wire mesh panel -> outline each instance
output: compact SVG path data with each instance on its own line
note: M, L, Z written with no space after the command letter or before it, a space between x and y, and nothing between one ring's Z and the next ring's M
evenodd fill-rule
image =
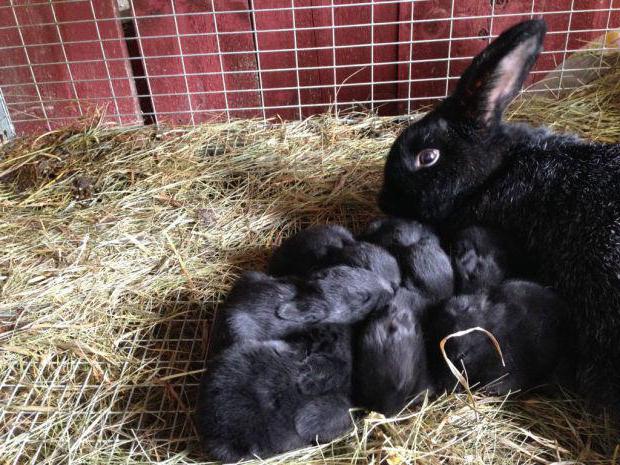
M461 2L450 0L382 0L370 1L318 0L134 0L130 2L75 0L4 0L0 8L0 83L14 124L19 133L51 129L98 108L104 108L108 120L122 124L161 122L191 124L212 120L253 117L295 119L326 111L341 111L352 108L388 114L405 113L446 96L470 59L505 28L526 18L543 17L549 26L545 49L529 82L540 80L557 67L559 73L548 87L557 90L565 86L566 59L586 46L600 56L608 49L619 46L604 35L620 27L620 6L612 0L493 0L489 2ZM591 59L572 63L575 69L601 69L602 60Z
M259 240L265 220L280 225L283 215L271 197L263 200L273 217L260 212L250 222L240 213L218 237L212 231L218 212L192 210L197 198L206 204L217 197L227 209L234 201L246 206L268 187L261 181L243 188L256 164L239 171L215 163L208 183L197 169L206 156L237 151L242 168L251 158L244 153L256 143L252 137L269 125L238 118L301 119L320 112L372 111L382 115L406 114L447 96L472 57L508 26L527 18L543 17L549 28L544 50L527 84L530 92L551 92L578 87L606 67L605 52L619 49L620 0L503 0L472 2L453 0L45 0L0 0L0 135L47 132L99 111L111 125L134 125L159 123L194 125L209 121L233 121L225 131L207 126L170 136L143 129L133 133L85 131L79 139L46 137L45 160L37 162L34 175L17 162L17 168L0 173L0 180L8 179L44 195L26 195L0 239L13 238L10 261L0 255L0 342L0 463L54 463L55 459L85 463L192 462L197 456L185 454L196 445L191 412L207 352L208 318L231 280L219 269L209 271L223 281L205 290L202 273L223 253L230 262L225 270L258 266L243 260L236 248ZM257 157L270 158L274 144L283 154L290 150L286 137L301 139L294 167L273 184L281 189L298 182L297 159L308 155L302 144L312 141L309 151L318 151L323 143L321 129L301 127L268 134ZM101 172L91 167L106 159L101 201L76 205L68 191L50 191L62 169ZM346 174L332 173L328 201L349 181ZM374 138L369 154L386 150L395 134ZM334 130L332 139L375 131L361 126L341 137ZM35 142L26 158L35 160L42 150ZM19 286L23 291L6 304L2 299ZM347 197L339 207L342 215L352 210ZM53 337L55 352L43 350ZM359 163L357 151L350 161L352 167ZM220 194L240 190L228 199ZM323 193L327 184L312 187ZM236 244L221 244L236 236Z

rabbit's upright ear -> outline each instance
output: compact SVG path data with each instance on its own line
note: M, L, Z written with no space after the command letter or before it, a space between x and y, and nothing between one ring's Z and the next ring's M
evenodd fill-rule
M460 79L455 92L444 104L452 107L460 117L464 116L479 126L486 127L498 123L505 109L521 88L542 48L543 39L546 32L546 23L542 20L529 20L518 24L506 30L473 60Z

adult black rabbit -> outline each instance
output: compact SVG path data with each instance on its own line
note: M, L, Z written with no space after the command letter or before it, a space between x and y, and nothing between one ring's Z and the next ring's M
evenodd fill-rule
M554 287L571 306L569 314L580 336L580 355L579 366L580 390L583 394L620 414L620 282L620 146L580 140L575 137L503 122L502 115L507 105L519 91L541 49L546 27L542 20L529 20L507 30L474 59L459 81L454 93L423 118L406 129L392 147L385 166L384 182L379 201L382 209L391 214L413 218L447 229L461 228L473 224L500 228L509 232L535 261L536 280Z
M437 389L449 389L455 385L455 379L440 354L439 342L448 335L475 327L485 328L496 338L501 348L506 366L502 366L500 357L488 337L480 332L472 332L446 341L446 352L457 368L465 368L470 385L487 385L488 391L497 394L505 394L511 391L528 389L544 383L560 382L572 385L565 377L566 363L572 355L570 348L572 338L566 329L565 304L552 290L531 282L518 280L508 280L493 289L472 294L455 296L439 308L435 309L427 330L428 334L430 362Z
M372 316L361 325L357 332L353 378L354 376L353 390L355 403L364 407L391 416L404 408L409 397L418 394L430 387L430 378L428 373L424 337L422 330L422 322L428 303L426 299L418 293L400 287L390 303L377 316Z
M195 418L203 446L214 459L229 462L258 457L265 458L283 452L312 444L315 440L326 441L333 439L347 430L352 424L349 412L351 404L347 393L350 389L350 379L342 376L342 364L321 360L317 366L314 353L307 356L304 348L281 341L251 341L243 344L236 344L227 349L213 362L201 382ZM299 379L308 371L319 372L311 387ZM341 386L317 384L316 379L332 380L336 377L344 380Z
M428 227L415 221L405 220L398 218L384 218L372 222L361 238L369 242L377 244L387 249L396 258L401 270L402 280L402 285L410 290L423 293L428 300L430 304L439 302L452 296L454 288L453 272L450 259L441 246L438 236Z
M273 252L268 265L268 273L277 276L293 275L303 276L323 266L323 262L329 255L346 245L355 243L353 235L344 227L337 225L315 225L302 230L293 236L287 239Z

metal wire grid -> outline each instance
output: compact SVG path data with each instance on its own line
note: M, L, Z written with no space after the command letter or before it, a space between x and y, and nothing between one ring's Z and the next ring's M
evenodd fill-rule
M16 359L15 366L1 376L2 396L0 414L0 424L32 425L30 430L9 428L0 442L17 444L13 464L17 464L27 448L33 464L46 448L84 459L89 451L72 448L72 436L98 431L96 442L89 447L109 451L108 463L123 463L127 455L152 460L166 460L193 446L194 433L191 418L191 408L205 355L206 321L197 316L205 313L192 308L194 304L178 296L164 313L181 315L146 332L136 333L127 345L127 357L140 358L143 369L151 372L162 383L138 385L107 385L104 373L112 367L101 366L97 369L69 356L56 359L31 360L23 367ZM294 85L268 88L263 85L262 76L280 70L261 67L261 54L257 58L258 71L226 71L223 62L223 56L257 51L222 51L220 37L239 33L219 30L218 19L221 15L240 13L252 15L283 9L257 8L232 12L216 11L214 0L210 0L212 12L199 14L212 17L217 48L213 53L194 54L184 53L180 33L169 37L178 43L180 54L171 56L180 59L184 73L180 75L149 75L148 62L145 71L147 79L161 77L182 77L186 92L148 94L152 97L171 95L185 97L190 108L169 113L188 112L194 125L201 110L191 107L194 91L190 91L188 76L214 77L221 80L222 91L198 92L202 94L223 94L224 106L209 111L228 118L235 117L237 112L254 111L266 118L269 110L293 109L297 118L304 117L304 108L323 109L328 105L338 108L354 105L367 105L372 111L384 103L403 102L407 111L411 111L416 101L445 97L455 76L450 72L453 63L471 58L451 55L433 61L446 62L446 74L417 81L443 83L443 92L435 95L416 95L411 85L415 81L412 71L416 64L432 61L416 59L416 46L453 40L454 21L466 21L477 16L455 17L453 0L449 17L441 20L450 22L450 36L446 39L416 39L414 8L422 8L426 1L387 1L380 4L410 3L410 17L405 21L391 21L388 25L409 26L406 40L392 41L381 45L407 45L405 58L381 63L381 65L406 65L405 78L381 82L376 80L376 57L373 51L374 32L370 44L338 45L336 38L336 30L370 26L372 32L383 24L372 17L370 23L336 26L335 11L353 6L332 0L327 6L296 6L294 0L284 10L292 13L292 28L279 28L272 31L291 30L296 40L293 49L260 50L264 53L294 52L296 66L281 68L295 73ZM78 117L87 111L87 105L79 99L71 66L85 61L67 60L66 44L95 43L100 47L106 70L106 78L94 81L107 81L114 105L108 114L118 122L122 122L118 100L136 97L117 95L111 82L117 78L112 75L109 64L122 59L106 56L106 43L119 40L104 38L97 26L97 41L65 41L56 22L58 38L56 45L62 47L64 60L59 63L32 63L28 50L32 45L24 44L21 27L17 27L28 62L26 66L36 83L36 99L25 102L39 105L49 128L66 119L45 114L49 103L75 101ZM331 38L332 46L298 47L297 34L307 28L297 27L295 12L311 8L326 8L333 24L323 31ZM69 85L75 98L50 101L43 98L40 88L55 81L37 83L35 68L52 64L66 65L70 80L55 82ZM298 65L300 52L323 49L331 53L333 64L326 70L333 82L327 85L302 85L300 73L305 69L323 69L319 66L302 68ZM235 108L230 103L235 93L253 92L257 90L229 89L224 75L257 74L261 105ZM188 73L185 68L188 56L217 56L219 71L211 73ZM370 46L371 53L369 63L337 64L337 50ZM267 107L264 102L265 91L293 90L298 100L290 104ZM68 426L61 436L66 438L66 450L45 440L45 429L57 422ZM376 85L406 84L406 96L394 99L377 98ZM339 89L356 86L370 88L370 98L363 100L338 100ZM488 35L460 38L464 40L489 40L500 32L494 29L496 19L504 17L523 17L523 13L499 14L493 4ZM370 80L352 83L338 77L338 69L347 70L351 73L370 68ZM327 89L332 101L302 102L303 90ZM611 22L613 12L618 10L610 0L608 9L589 9L588 12L607 11L606 28L584 31L604 33L618 26ZM546 14L569 14L567 30L550 32L558 34L583 32L571 29L573 14L580 12L572 0L570 9ZM572 51L567 34L562 49L544 52L550 54L561 52L564 60ZM603 52L609 48L604 44L593 49L602 55L593 69L603 68ZM144 50L144 41L154 37L141 35L137 20L136 29L139 48ZM42 407L32 410L11 410L10 405L37 405ZM96 24L118 18L98 18L91 2L91 11ZM20 7L11 1L9 6L0 7L0 15ZM11 90L20 85L0 85L5 93L17 97ZM10 372L20 372L18 383L9 384ZM537 16L536 0L532 0L527 14ZM136 14L132 1L128 20L144 18ZM54 392L62 392L54 406L48 402ZM175 28L179 32L178 17L190 15L174 12ZM120 377L124 378L129 367L126 362L120 369ZM30 120L14 114L14 123L26 122ZM254 33L256 44L260 47L260 31ZM571 68L561 67L561 80ZM372 6L375 2L359 2L356 6ZM177 378L178 373L193 373L197 375ZM67 416L67 421L58 422L59 416ZM158 116L168 112L154 110ZM539 70L534 73L544 74L549 70ZM54 1L53 5L69 1Z
M27 68L35 85L36 95L21 94L20 89L27 88L27 84L0 82L15 126L33 119L31 115L21 115L14 110L25 105L38 106L48 128L67 121L67 117L48 114L48 109L57 104L76 104L76 117L84 114L85 101L80 98L75 84L107 82L110 95L88 98L89 104L107 104L107 115L119 123L134 115L119 110L119 101L144 97L153 98L154 116L164 121L167 115L187 114L189 124L196 124L198 115L225 118L244 116L251 112L265 118L291 109L295 118L332 108L365 107L373 111L388 104L400 103L399 110L410 112L418 101L426 103L446 96L458 75L454 74L455 63L466 63L472 56L454 56L452 44L456 41L488 42L499 33L493 28L498 20L514 18L514 22L529 17L551 17L568 16L568 27L550 31L549 36L565 37L563 46L545 50L542 55L552 55L561 67L558 89L562 88L564 73L583 70L564 67L564 59L582 46L570 48L570 37L576 35L600 36L618 26L613 19L619 16L620 7L609 0L607 8L575 8L575 0L570 1L570 8L540 12L535 0L520 11L504 13L492 2L490 15L455 15L455 1L450 2L449 16L440 18L415 18L414 11L431 7L429 0L405 0L363 1L352 4L331 0L329 4L303 5L293 0L287 6L269 7L270 0L253 0L247 9L223 10L213 0L205 3L210 11L196 12L177 12L174 1L170 0L171 13L141 15L136 13L134 2L129 2L129 10L122 20L135 22L136 37L142 57L111 57L106 55L107 44L120 39L102 37L98 25L112 21L120 21L118 17L98 17L91 0L76 0L90 4L93 19L56 21L55 7L69 0L62 0L34 3L20 3L10 0L8 5L0 7L0 14L12 12L16 25L0 27L0 31L16 28L22 41L18 45L0 48L0 53L13 48L23 48L26 58L25 64L1 64L0 70ZM129 60L143 61L147 80L181 78L185 84L181 89L170 92L153 91L148 94L116 95L113 81L127 79L113 75L110 70L111 63ZM254 49L223 50L220 43L222 37L246 35L248 31L221 30L217 25L225 15L249 15L255 27L258 14L284 12L290 15L290 25L252 30ZM41 23L36 26L54 26L57 31L58 41L44 44L27 44L21 30L29 26L19 24L16 12L20 7L49 5L54 16L54 23ZM155 18L173 18L175 28L174 34L147 35L141 32L141 22ZM490 21L488 35L453 36L454 24L481 19ZM101 58L89 60L68 60L66 46L93 44L100 46ZM96 40L64 40L60 27L78 27L94 22L97 32ZM410 6L410 17L393 21L376 21L375 10L390 4ZM180 33L178 18L201 18L209 18L213 23L214 32ZM302 12L328 10L332 24L303 27L296 24L296 15ZM606 27L575 29L571 21L575 14L607 14ZM209 52L191 53L184 51L184 39L215 36L217 49ZM72 73L72 66L105 63L106 74L99 78L76 80ZM33 62L29 49L43 46L60 46L63 60ZM144 57L145 43L162 39L174 41L180 53L152 54ZM299 66L300 53L330 51L332 62L325 70L325 65ZM417 29L424 23L449 23L448 37L426 38L418 37ZM292 32L294 42L293 47L268 48L261 46L266 34ZM348 24L337 24L336 15L345 10L359 9L369 7L370 20ZM256 56L256 69L226 69L222 61L231 55ZM216 57L220 67L217 71L193 72L186 69L186 60ZM63 64L67 68L68 80L37 80L37 69ZM405 40L375 41L375 32L386 27L408 28L410 34ZM299 36L307 31L331 36L331 44L306 47L298 45ZM376 60L377 46L409 48L405 59ZM361 29L369 29L369 40L362 43L339 44L337 34ZM181 73L156 73L149 69L156 59L179 60ZM338 52L355 49L368 51L368 60L360 63L338 63ZM417 66L433 63L445 64L445 75L413 77L412 72ZM215 97L222 94L224 105L206 110L192 107L195 96ZM299 75L308 71L331 72L332 82L303 84ZM376 70L391 66L406 66L406 77L378 80ZM282 56L291 52L294 56L294 66L266 67L261 62L271 56ZM416 58L416 51L423 47L433 47L447 44L447 55L435 58ZM270 86L263 83L267 76L291 72L296 76L290 84ZM256 76L258 88L230 88L229 82L244 75ZM70 97L43 97L45 88L53 85L70 85ZM217 90L191 90L188 80L197 78L217 82ZM186 103L183 108L158 107L158 98L183 97ZM379 88L407 85L406 94L380 98ZM284 103L266 103L266 96L289 91L295 96L291 101ZM259 94L255 104L232 106L230 101L244 94ZM423 93L412 90L415 84L428 84L444 82L442 90ZM603 65L602 55L610 48L603 42L591 47L591 51L601 55L601 59L588 69L600 69ZM314 100L304 99L307 91L328 90L325 94L312 94ZM348 87L356 98L339 98L342 91ZM532 72L540 78L551 69L539 69ZM364 70L368 78L361 80L353 79Z
M94 366L80 358L67 354L41 360L33 358L24 366L22 360L16 359L15 366L10 366L0 380L0 398L3 406L0 410L0 423L6 427L0 430L1 456L14 458L12 465L22 464L26 456L31 464L79 461L88 463L88 456L96 456L98 463L125 463L129 460L139 463L148 463L175 458L175 463L194 463L201 459L192 418L199 378L204 369L206 346L207 321L199 317L205 313L194 302L178 297L162 306L162 314L177 314L178 318L168 320L149 330L137 332L118 349L126 352L123 367L107 366L100 361ZM106 373L117 371L116 378L127 379L130 359L140 360L140 384L112 383L106 379ZM60 433L49 434L59 426L65 429Z

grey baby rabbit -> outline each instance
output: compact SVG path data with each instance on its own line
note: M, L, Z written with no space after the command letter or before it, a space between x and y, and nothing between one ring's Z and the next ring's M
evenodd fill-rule
M450 259L441 247L440 240L431 229L415 221L393 218L386 218L372 222L362 239L382 246L395 256L400 266L403 286L409 289L423 292L429 303L437 303L452 296L454 288L454 278Z
M275 276L284 276L288 275L303 276L324 266L324 260L331 254L345 246L355 242L353 235L344 227L337 225L315 225L307 228L287 239L273 253L268 264L268 273Z
M398 263L394 257L383 248L377 245L367 242L360 241L350 244L348 244L335 251L323 261L325 266L344 265L369 270L390 283L395 291L401 284L401 276Z
M354 368L354 400L357 405L391 416L404 408L410 398L431 387L430 377L427 368L427 361L422 323L428 302L418 293L400 287L390 303L379 313L372 316L361 325L357 333Z
M236 344L224 351L203 376L195 418L198 431L204 448L214 459L229 462L258 457L267 458L273 455L312 444L315 440L326 441L333 439L351 427L350 402L346 393L350 388L350 381L345 380L343 386L323 385L316 382L309 387L299 380L305 372L320 370L320 379L328 380L341 375L342 364L331 364L325 360L315 363L315 354L306 355L306 349L281 341L252 341L244 344Z
M342 266L338 266L315 272L309 276L308 280L300 281L287 278L275 278L259 272L247 272L235 284L229 295L224 310L228 329L233 341L281 339L292 333L298 332L314 323L354 323L363 319L371 312L385 304L393 294L391 284L367 270Z
M517 95L542 48L546 27L543 20L531 20L517 24L504 32L476 57L461 77L453 94L420 120L405 129L393 145L386 161L383 186L379 200L381 208L387 213L428 222L445 230L456 230L472 224L480 224L509 231L535 262L536 280L552 287L570 304L566 316L579 331L579 391L593 401L612 408L614 414L620 413L620 282L620 145L599 143L503 121L502 116L508 104Z
M495 394L505 394L511 391L528 389L546 383L563 381L564 374L557 370L574 354L569 350L571 338L565 323L566 304L551 290L529 281L510 280L486 292L455 296L433 312L433 318L429 320L429 344L430 364L435 377L436 389L440 390L449 389L455 385L455 379L440 354L439 344L442 339L450 334L476 327L484 328L492 334L499 343L505 363L504 368L499 355L488 337L480 332L475 332L449 339L445 344L446 353L457 368L464 367L470 385L487 386L488 391Z

